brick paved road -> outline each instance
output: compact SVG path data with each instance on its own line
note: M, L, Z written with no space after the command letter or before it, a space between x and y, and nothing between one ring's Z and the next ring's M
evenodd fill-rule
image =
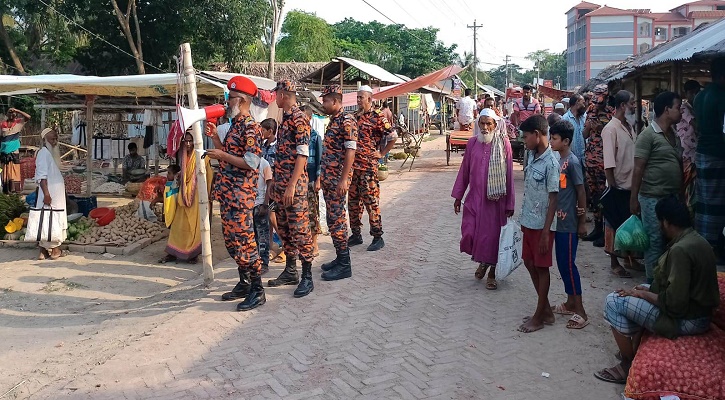
M353 251L354 274L351 279L329 283L320 281L317 268L314 294L302 299L291 298L292 287L268 290L268 304L247 314L233 312L235 304L216 301L221 293L233 284L235 273L228 261L217 265L218 279L209 291L199 286L200 279L183 270L185 279L159 294L119 300L117 314L89 314L83 324L67 328L56 322L46 332L42 327L18 324L15 330L0 330L0 334L34 334L43 330L44 337L64 337L66 351L56 350L52 358L23 357L22 349L14 349L29 371L2 382L0 394L24 378L28 380L11 394L19 398L234 399L368 399L392 398L409 399L550 399L571 398L616 399L623 387L599 382L592 377L593 370L613 363L614 346L601 317L600 306L607 292L624 284L604 272L605 259L586 244L581 251L583 286L592 324L583 331L565 330L565 320L534 334L521 334L516 331L521 319L533 310L536 301L526 272L520 269L495 292L485 290L482 283L473 279L474 265L458 252L459 218L452 213L450 191L460 158L454 155L455 166L447 167L439 151L442 140L426 143L427 151L411 173L393 173L383 185L383 218L387 247L374 255L357 246ZM561 301L563 289L557 275L552 281L552 301ZM23 315L18 309L22 292L9 299L15 320ZM320 263L332 253L328 236L322 239Z

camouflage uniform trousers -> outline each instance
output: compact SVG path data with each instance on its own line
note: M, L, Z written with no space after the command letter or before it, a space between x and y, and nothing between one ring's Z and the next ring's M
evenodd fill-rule
M380 190L380 186L376 170L362 170L354 169L352 176L352 181L349 190L349 208L350 226L353 234L358 235L361 233L362 223L363 205L368 212L371 236L378 237L383 235L380 207L379 204Z
M260 205L254 207L253 213L254 219L254 230L256 242L261 260L261 265L269 265L270 243L270 230L269 213L268 209ZM266 212L262 212L263 208Z
M337 185L329 183L323 184L322 189L326 205L326 221L336 252L342 252L348 249L347 219L346 216L346 196L341 196L336 193Z
M320 223L320 212L319 195L319 191L314 190L314 183L312 180L308 185L308 195L307 195L309 211L309 224L312 235L318 235L322 233Z
M240 208L228 203L231 201L222 201L220 204L220 211L225 245L229 254L235 261L240 270L260 273L261 269L261 262L259 258L258 249L255 237L253 210L250 208Z
M276 212L278 231L280 237L283 243L285 256L289 258L298 258L302 261L313 262L313 248L309 222L309 215L307 195L307 182L300 182L297 186L295 194L293 198L293 202L288 208L279 202ZM279 198L284 197L280 194Z

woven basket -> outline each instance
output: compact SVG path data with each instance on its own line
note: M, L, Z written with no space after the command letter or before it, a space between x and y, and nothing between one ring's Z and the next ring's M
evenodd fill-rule
M125 190L134 196L138 195L141 189L141 187L143 183L136 183L130 182L125 185Z

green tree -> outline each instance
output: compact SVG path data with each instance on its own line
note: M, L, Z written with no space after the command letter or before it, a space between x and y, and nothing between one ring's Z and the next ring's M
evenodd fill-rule
M540 69L539 75L541 79L551 80L555 82L559 81L561 83L561 87L566 87L566 51L559 53L552 53L547 49L545 50L539 50L528 54L526 58L535 63L535 66ZM536 77L536 73L534 70L533 77Z
M276 60L281 61L310 62L317 61L327 61L335 55L332 29L328 23L314 14L298 10L292 10L286 16L282 25L281 34L282 37L277 45L276 52L277 50Z
M413 78L454 63L456 59L456 45L448 47L437 39L437 29L431 27L419 29L411 29L401 25L386 25L376 21L364 23L348 18L334 25L335 42L341 55L350 57L376 64L395 73L402 74Z
M174 56L178 55L180 43L191 43L195 68L204 68L215 62L223 62L232 70L238 69L245 60L249 60L255 43L263 34L264 18L270 4L265 0L157 0L136 2L139 23L140 39L134 41L142 44L144 61L149 72L176 71ZM62 13L81 22L83 26L100 37L90 36L88 45L79 49L77 59L89 73L100 75L114 75L134 73L138 71L130 44L122 30L110 1L63 0ZM124 12L128 3L121 1L118 5ZM78 26L72 26L75 31L82 31Z

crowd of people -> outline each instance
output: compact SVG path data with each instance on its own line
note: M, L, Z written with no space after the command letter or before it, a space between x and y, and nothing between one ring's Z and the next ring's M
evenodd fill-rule
M511 119L521 132L527 153L524 165L524 190L519 221L523 235L521 256L538 296L535 312L524 319L518 330L525 333L534 332L554 323L556 314L568 316L567 329L583 329L590 323L582 299L582 288L576 258L579 239L592 241L610 256L612 273L624 279L633 277L627 269L644 271L647 282L630 289L621 289L607 296L603 310L618 347L619 365L596 372L597 379L624 384L642 333L646 330L669 338L705 333L719 301L716 267L725 254L723 247L725 220L725 59L718 59L711 66L712 81L705 89L696 81L685 82L685 96L672 92L660 92L653 100L654 117L638 134L635 95L622 89L611 95L607 85L599 85L587 96L576 94L555 107L547 119L531 95L531 87L524 87L524 96L516 101ZM500 231L514 213L511 148L506 136L506 122L493 107L478 111L473 122L474 136L470 139L452 193L455 214L463 211L460 247L478 266L473 276L480 280L486 277L486 289L495 290ZM615 232L630 215L639 216L650 243L643 255L615 250ZM549 302L550 275L554 255L568 300L553 307ZM592 212L594 230L587 234L587 210ZM468 112L467 106L461 106L458 113Z
M219 160L219 169L214 178L213 197L219 203L226 248L238 267L239 281L231 291L222 295L223 300L244 299L237 306L238 311L251 310L267 302L261 276L268 270L270 245L276 232L282 243L285 267L277 278L268 281L269 287L296 286L293 297L305 297L314 290L312 262L318 255L316 237L321 233L318 201L320 189L326 204L326 220L336 253L335 259L321 265L323 280L333 281L348 278L353 274L349 247L364 243L361 230L364 209L368 214L372 241L366 250L376 251L385 247L379 203L380 187L377 175L378 160L394 145L396 134L390 122L379 109L373 107L372 88L363 85L357 93L358 111L353 114L343 111L341 87L332 85L323 91L322 106L329 119L324 135L311 128L312 109L298 104L296 83L288 80L280 81L274 91L276 104L284 112L280 123L271 118L257 123L251 115L250 106L259 89L247 77L237 76L228 82L229 95L227 116L230 120L229 130L222 136L214 124L208 124L206 132L215 146L206 152L207 158ZM348 235L348 215L352 235ZM298 268L298 259L301 265L301 274Z

